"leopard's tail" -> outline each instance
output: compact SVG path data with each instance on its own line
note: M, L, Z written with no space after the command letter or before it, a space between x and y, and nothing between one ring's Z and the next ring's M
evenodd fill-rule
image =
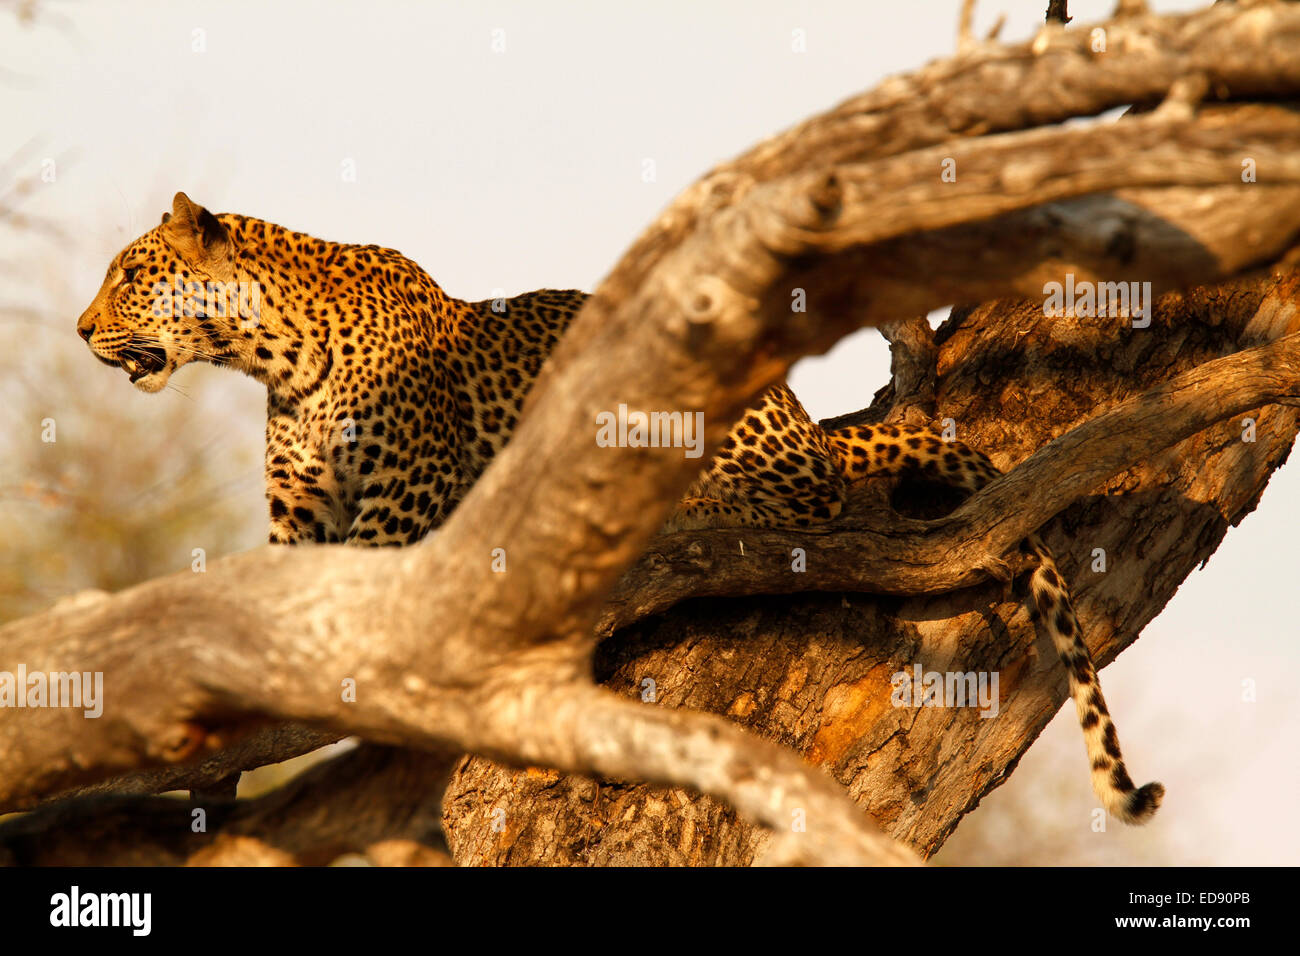
M1066 586L1046 545L1035 534L1028 537L1020 547L1037 560L1029 582L1035 607L1053 641L1057 653L1066 670L1088 754L1094 790L1109 813L1128 824L1141 824L1151 818L1163 799L1164 789L1158 782L1135 787L1125 767L1115 729L1104 700L1094 663L1085 642ZM956 441L946 441L929 429L910 426L879 425L850 427L828 433L829 445L847 481L866 477L912 475L938 480L972 492L977 491L1001 473L983 454Z
M1161 803L1165 791L1160 783L1149 783L1139 788L1135 787L1125 767L1115 727L1110 717L1091 655L1082 637L1080 626L1067 589L1049 550L1036 534L1028 537L1021 548L1038 559L1029 581L1037 612L1042 618L1068 675L1070 692L1075 704L1090 763L1093 788L1108 812L1128 824L1140 824L1149 820Z

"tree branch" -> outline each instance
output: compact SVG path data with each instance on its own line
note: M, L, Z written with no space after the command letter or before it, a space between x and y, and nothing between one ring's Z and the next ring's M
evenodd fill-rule
M891 385L894 390L897 418L909 420L913 418L928 419L934 415L938 349L926 316L916 316L907 320L881 324L880 330L891 349Z

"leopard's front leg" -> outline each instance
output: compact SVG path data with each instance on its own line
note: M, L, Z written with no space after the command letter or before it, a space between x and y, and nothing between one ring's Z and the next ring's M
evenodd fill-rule
M287 544L303 542L328 543L342 541L345 507L334 469L321 452L296 434L290 422L274 419L268 421L266 455L266 487L270 516L269 542Z
M422 417L401 426L412 440L397 442L398 424L387 409L376 409L373 415L364 415L365 433L359 438L356 456L352 461L357 483L347 526L342 535L348 545L373 546L415 544L445 521L473 482L463 466L453 393L440 369L431 371L427 390L415 399ZM376 425L383 422L382 432Z

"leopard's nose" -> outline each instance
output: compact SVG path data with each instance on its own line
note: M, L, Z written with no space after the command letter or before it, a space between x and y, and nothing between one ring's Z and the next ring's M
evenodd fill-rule
M78 318L76 326L77 331L81 338L88 343L96 330L96 321L98 310L94 302L86 308Z

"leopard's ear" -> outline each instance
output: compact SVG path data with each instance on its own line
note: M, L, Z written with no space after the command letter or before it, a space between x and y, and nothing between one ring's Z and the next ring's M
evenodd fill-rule
M228 281L233 275L234 245L228 230L211 212L191 200L182 191L175 195L171 214L163 214L161 233L164 239L191 266L214 277Z

